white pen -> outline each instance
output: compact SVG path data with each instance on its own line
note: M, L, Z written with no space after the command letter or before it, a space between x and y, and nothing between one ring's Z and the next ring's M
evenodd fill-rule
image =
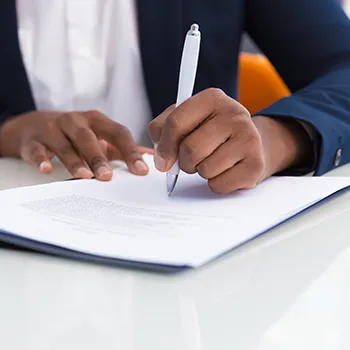
M201 36L198 24L193 24L190 29L187 33L184 44L181 62L179 78L176 106L178 106L186 100L192 96L195 79L196 75L198 60ZM169 171L168 171L166 176L167 182L167 186L168 196L170 196L174 189L177 182L180 170L179 166L178 159Z

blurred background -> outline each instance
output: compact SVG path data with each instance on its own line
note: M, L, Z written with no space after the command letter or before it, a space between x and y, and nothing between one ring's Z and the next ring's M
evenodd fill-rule
M258 48L252 40L246 35L245 34L243 39L242 46L242 51L246 52L255 53L260 53L259 49ZM343 7L347 14L350 16L350 0L335 0L333 1L338 1Z
M254 114L265 108L280 99L287 96L291 93L286 85L275 69L266 57L262 53L259 48L251 38L246 34L244 34L241 45L241 50L239 76L239 93L238 100L248 109L251 114ZM330 0L339 2L343 7L346 13L350 16L350 0Z

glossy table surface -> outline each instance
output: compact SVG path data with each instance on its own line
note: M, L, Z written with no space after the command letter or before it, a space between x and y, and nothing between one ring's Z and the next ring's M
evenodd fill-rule
M350 349L350 195L349 191L306 212L202 268L174 275L165 275L93 264L5 248L0 249L0 349L13 350L99 349L108 350L222 350L226 349L259 350ZM0 189L29 185L59 180L70 176L58 164L51 176L41 175L21 161L2 159L0 163ZM327 175L350 176L350 167L345 166Z

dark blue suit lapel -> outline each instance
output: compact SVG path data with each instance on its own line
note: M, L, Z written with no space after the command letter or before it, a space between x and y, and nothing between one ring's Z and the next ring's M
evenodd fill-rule
M1 50L0 61L0 74L1 78L0 91L0 113L6 109L8 114L15 115L33 110L35 106L21 54L19 44L17 29L16 0L0 0L0 46Z
M140 46L145 80L147 91L154 117L163 111L168 106L176 102L179 67L182 51L182 47L185 33L183 21L183 0L168 0L164 1L154 0L137 0Z

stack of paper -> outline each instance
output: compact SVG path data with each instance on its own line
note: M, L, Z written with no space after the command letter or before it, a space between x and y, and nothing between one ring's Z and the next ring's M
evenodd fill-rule
M75 180L8 190L0 192L0 240L55 254L73 256L93 260L105 260L111 262L128 262L176 267L197 267L264 232L317 202L350 185L350 178L314 177L273 177L251 190L239 191L227 196L216 195L210 191L205 180L196 175L181 174L176 188L171 197L167 196L165 175L154 170L152 156L144 156L151 169L149 176L139 177L128 173L124 167L115 170L112 182L101 182L94 180Z

